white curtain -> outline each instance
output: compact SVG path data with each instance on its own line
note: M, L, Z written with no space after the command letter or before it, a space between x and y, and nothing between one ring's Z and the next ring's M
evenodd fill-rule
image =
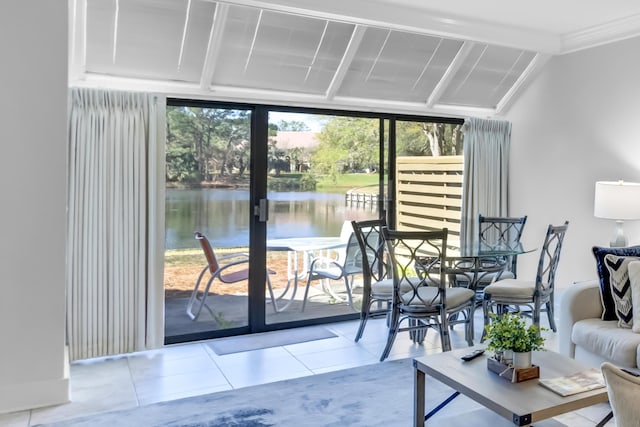
M478 218L480 214L487 216L508 216L508 175L509 153L511 134L511 125L508 121L487 120L476 118L466 119L462 129L464 133L464 174L461 228L461 243L463 247L475 244L478 237Z
M71 360L75 360L154 348L162 345L164 314L162 263L164 224L164 188L165 98L156 95L74 88L70 91L67 253L67 340Z

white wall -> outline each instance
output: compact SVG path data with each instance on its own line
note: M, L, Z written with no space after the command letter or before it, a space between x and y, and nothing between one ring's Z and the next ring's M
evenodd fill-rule
M68 401L68 382L64 347L66 166L67 78L67 2L63 0L6 0L0 3L0 52L2 59L0 70L0 229L0 413Z
M613 44L554 58L511 108L506 118L513 123L510 178L510 215L529 215L523 238L527 248L540 248L548 223L561 224L565 219L570 221L556 281L558 287L570 286L571 282L597 278L594 259L590 250L593 245L607 246L614 230L614 221L595 218L593 214L594 185L597 180L623 180L640 182L640 54L640 37ZM519 257L519 274L534 275L538 256L534 254ZM624 224L631 244L640 244L640 220Z

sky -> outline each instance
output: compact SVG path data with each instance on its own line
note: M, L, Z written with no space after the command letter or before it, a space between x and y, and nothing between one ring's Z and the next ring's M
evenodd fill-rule
M320 132L321 128L321 124L316 120L313 115L303 114L299 113L295 113L275 112L271 111L269 114L269 122L277 124L281 121L285 121L289 122L294 121L301 121L305 123L313 132Z

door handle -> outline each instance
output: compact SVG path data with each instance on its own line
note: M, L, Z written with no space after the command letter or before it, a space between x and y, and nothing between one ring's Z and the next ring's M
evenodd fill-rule
M258 205L254 207L254 215L258 216L259 223L260 222L267 222L268 220L268 199L260 199Z

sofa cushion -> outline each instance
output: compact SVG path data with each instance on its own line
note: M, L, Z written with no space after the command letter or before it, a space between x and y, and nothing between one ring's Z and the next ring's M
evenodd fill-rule
M617 327L617 320L607 321L592 318L578 321L574 324L571 335L571 339L573 343L614 363L622 366L631 367L637 367L638 347L640 344L640 334L635 334L630 330Z
M628 265L633 261L640 261L639 257L628 257L618 256L611 254L607 254L604 259L605 263L610 275L611 294L614 301L616 317L618 318L618 326L629 329L632 327L633 319L631 286L629 276Z
M597 270L600 281L601 295L601 302L603 307L602 320L617 320L617 317L615 313L615 304L611 294L609 273L604 263L604 257L608 254L612 254L620 256L640 256L640 246L635 246L619 248L599 247L595 245L592 249L596 262Z
M640 261L631 261L628 266L629 279L631 287L632 307L634 321L632 323L632 331L636 333L640 333Z

